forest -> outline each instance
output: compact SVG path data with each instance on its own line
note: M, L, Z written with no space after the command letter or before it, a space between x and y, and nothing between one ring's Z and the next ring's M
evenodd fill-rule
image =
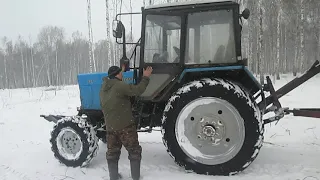
M261 75L262 79L265 75L271 75L280 78L280 74L289 73L295 76L307 70L320 55L320 4L315 0L237 0L241 5L241 10L248 8L251 12L250 18L244 21L242 36L242 50L244 58L248 58L249 68L254 74ZM81 32L77 31L72 34L72 38L67 38L63 27L53 26L46 26L39 30L36 42L32 42L28 37L24 37L18 36L18 40L14 42L4 35L0 35L1 40L0 57L0 89L11 88L25 88L45 86L53 86L72 85L77 83L77 74L90 72L89 56L90 48L88 39L83 34L87 32ZM121 45L116 44L113 37L107 38L94 42L93 50L94 58L94 72L102 72L107 71L110 66L118 63L122 53ZM150 1L144 5L163 3L164 1ZM133 38L128 30L127 40L138 39L139 37ZM132 46L127 48L129 58L132 50ZM110 53L111 58L108 58L108 53ZM164 2L172 2L168 0Z

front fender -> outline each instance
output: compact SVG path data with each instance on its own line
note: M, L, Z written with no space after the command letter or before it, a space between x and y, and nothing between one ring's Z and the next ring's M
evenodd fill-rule
M47 120L47 121L52 122L56 124L59 120L67 116L57 115L40 115L40 117L42 117Z

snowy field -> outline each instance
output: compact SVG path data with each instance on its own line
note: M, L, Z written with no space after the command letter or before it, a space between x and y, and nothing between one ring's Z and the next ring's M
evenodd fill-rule
M80 106L78 86L66 86L57 91L45 91L45 88L8 90L0 90L0 180L85 180L89 179L93 180L108 179L108 173L105 157L106 145L100 142L99 152L88 168L68 168L58 163L50 149L49 137L53 124L39 117L40 114L54 114L75 115L76 107ZM229 177L216 177L199 175L185 172L175 164L173 160L167 153L161 140L161 132L145 133L138 134L143 148L143 157L141 171L144 180L193 180L197 179L206 180L272 180L311 180L320 179L320 119L297 117L288 115L277 124L266 125L265 142L259 155L252 165L243 172L235 176ZM311 79L289 94L280 99L284 107L320 107L320 76ZM130 169L127 153L123 147L119 168L124 177L130 177ZM290 80L290 76L283 76L282 80L275 82L276 90Z

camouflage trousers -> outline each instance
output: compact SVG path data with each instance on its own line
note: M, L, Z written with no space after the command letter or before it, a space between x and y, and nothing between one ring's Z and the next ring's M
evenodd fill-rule
M141 160L142 147L139 145L138 136L138 135L135 124L125 128L121 130L115 131L107 131L107 147L108 149L106 155L107 160L119 160L121 152L122 144L128 152L129 156L128 157L129 160Z

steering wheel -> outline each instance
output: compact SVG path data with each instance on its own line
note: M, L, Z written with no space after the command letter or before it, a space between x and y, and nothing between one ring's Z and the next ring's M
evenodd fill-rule
M175 46L173 46L173 48L178 56L180 56L180 49Z
M174 60L173 63L179 63L180 57L180 49L175 46L173 46L174 51L176 52L177 56Z
M177 55L177 56L174 61L175 63L179 63L180 57L180 49L178 47L174 46L173 47L173 48L175 51ZM187 58L187 61L189 59L190 61L190 57L189 56L185 58Z

